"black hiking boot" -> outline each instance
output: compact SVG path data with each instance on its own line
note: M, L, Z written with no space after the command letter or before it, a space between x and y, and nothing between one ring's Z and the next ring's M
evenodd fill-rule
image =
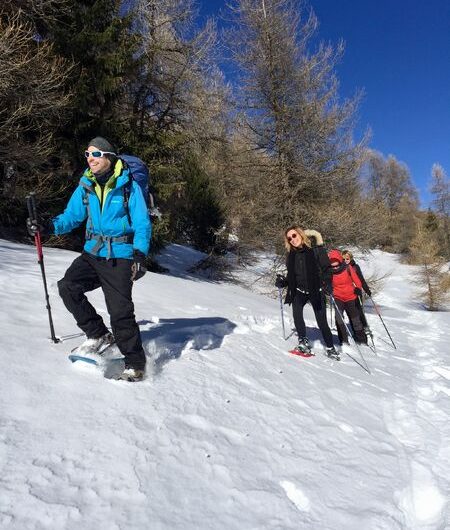
M125 368L118 378L119 380L123 380L129 382L135 382L142 381L145 375L145 370L143 369L134 368L130 366L125 366Z
M91 354L95 354L100 355L108 348L115 343L114 335L108 331L107 333L98 338L89 338L82 343L76 350L75 353L79 355Z
M326 352L328 357L335 360L339 361L340 360L340 356L339 354L334 347L332 347L326 348Z
M311 353L311 347L309 341L307 337L303 337L299 339L298 345L293 349L302 353Z

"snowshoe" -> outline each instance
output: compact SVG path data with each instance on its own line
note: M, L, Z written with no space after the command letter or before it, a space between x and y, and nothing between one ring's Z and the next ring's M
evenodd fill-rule
M307 338L305 337L299 339L299 344L292 350L290 350L290 353L296 355L304 357L310 357L314 355L315 354L311 351L311 347L309 342Z
M115 343L115 340L113 334L109 332L98 338L89 338L85 341L78 347L73 350L72 353L78 355L82 356L88 354L95 354L100 355L108 348Z

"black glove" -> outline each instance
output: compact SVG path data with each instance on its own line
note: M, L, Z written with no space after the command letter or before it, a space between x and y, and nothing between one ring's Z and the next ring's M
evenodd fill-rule
M136 281L144 276L147 271L146 266L146 256L140 251L134 248L133 255L133 263L131 268L132 272L131 279L132 281Z
M30 236L33 238L38 231L42 235L48 235L54 232L54 227L53 223L51 219L43 220L39 223L34 220L27 218L26 222L27 230Z
M368 289L365 290L367 291L365 291L368 296L371 297L372 295L371 291L368 287Z
M362 290L358 288L355 287L354 289L354 293L360 298L362 295Z
M286 277L280 274L277 274L276 278L275 285L277 288L283 288L287 286L288 284Z

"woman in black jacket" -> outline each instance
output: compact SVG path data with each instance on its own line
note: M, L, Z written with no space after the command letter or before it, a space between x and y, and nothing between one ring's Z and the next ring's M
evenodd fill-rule
M312 305L318 326L322 334L325 343L328 356L337 358L338 354L333 345L333 338L326 317L326 306L324 290L331 293L331 274L329 258L323 246L323 240L318 232L309 232L316 237L316 245L313 249L310 239L305 231L294 224L284 231L284 243L288 252L286 261L287 271L287 277L277 275L276 287L287 287L286 304L292 304L294 321L299 340L299 344L295 349L300 352L310 352L311 348L306 333L306 327L303 315L304 307L309 300Z
M348 250L342 251L342 256L346 264L350 264L352 266L360 280L364 291L367 295L367 296L371 297L371 291L364 277L360 267L355 261L352 253ZM356 301L360 316L362 322L366 333L370 331L365 314L363 307L362 293L360 289L355 289L355 293L357 297Z

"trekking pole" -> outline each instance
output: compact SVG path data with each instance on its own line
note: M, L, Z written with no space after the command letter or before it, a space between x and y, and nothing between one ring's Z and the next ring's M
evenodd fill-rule
M281 313L281 317L283 333L283 339L286 340L285 328L284 317L283 307L282 294L282 288L279 287L278 289L279 295L280 307Z
M333 319L333 306L331 302L331 300L329 305L330 309L330 329L333 329L334 324Z
M51 340L55 343L61 342L59 338L57 338L55 334L49 298L44 264L43 249L42 247L40 231L38 230L34 235L35 246L36 246L38 257L38 262L40 266L44 287L46 302L46 306L48 313L51 336ZM38 225L38 218L35 197L35 193L30 193L26 198L29 217L31 219L32 223Z
M364 333L365 331L366 336L370 337L370 340L372 344L373 351L377 356L376 347L374 341L373 333L367 322L367 318L366 314L364 310L364 305L362 296L358 296L359 303L361 308L362 316L363 314L366 325L364 328Z
M394 348L394 349L398 349L397 348L389 332L385 323L384 322L378 307L371 296L369 296L369 297L372 302L376 312L380 319L391 341Z
M371 374L369 367L357 343L350 332L348 325L345 322L342 314L333 296L329 295L334 307L336 313L340 318L346 328L349 337L351 337L358 352L360 356L364 363L364 365L359 362L352 356L345 351L343 352L347 355L366 371Z

